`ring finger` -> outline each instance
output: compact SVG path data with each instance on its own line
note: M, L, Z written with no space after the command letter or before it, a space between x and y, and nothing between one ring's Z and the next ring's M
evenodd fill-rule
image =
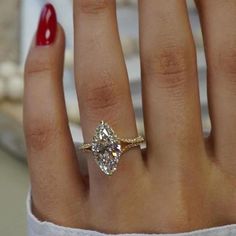
M116 8L114 0L74 0L75 53L75 68L76 84L79 101L79 105L81 117L81 123L85 142L90 143L97 125L102 120L107 121L120 138L131 138L137 136L137 132L133 107L132 104L128 79L120 42L117 26L116 15ZM114 181L118 182L127 179L127 175L137 176L143 166L142 163L141 153L139 149L135 148L123 155L119 165L118 170L112 177L108 178L102 173L92 158L88 158L88 165L91 191L95 191L102 188L107 189L109 191L115 186Z

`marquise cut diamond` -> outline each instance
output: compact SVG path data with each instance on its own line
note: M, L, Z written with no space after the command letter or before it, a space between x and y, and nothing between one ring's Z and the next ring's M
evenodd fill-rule
M109 125L103 121L97 126L95 135L93 138L92 144L91 148L96 162L102 171L107 175L112 175L117 168L122 152L120 141L118 140L116 135Z

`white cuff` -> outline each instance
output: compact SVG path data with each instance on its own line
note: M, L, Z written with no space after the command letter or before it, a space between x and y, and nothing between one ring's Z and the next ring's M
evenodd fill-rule
M112 234L108 234L100 233L95 231L79 229L68 228L61 226L56 225L52 223L44 221L42 222L37 219L32 213L31 208L31 197L29 192L27 199L27 207L28 229L28 236L108 236ZM116 234L116 236L145 236L149 235L156 236L235 236L236 234L236 225L228 225L226 226L218 227L207 229L194 231L194 232L185 233L171 234Z

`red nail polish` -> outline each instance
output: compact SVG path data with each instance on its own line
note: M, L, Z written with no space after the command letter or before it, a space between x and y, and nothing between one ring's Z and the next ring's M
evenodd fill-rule
M43 7L40 18L36 35L36 44L39 46L43 46L52 44L55 41L57 28L57 19L56 12L52 4L47 4Z

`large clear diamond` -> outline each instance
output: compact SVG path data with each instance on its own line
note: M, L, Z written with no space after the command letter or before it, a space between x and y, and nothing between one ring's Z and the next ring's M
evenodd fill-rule
M93 136L92 147L92 151L94 155L96 162L100 168L104 173L108 175L112 175L114 171L116 171L117 167L121 154L121 145L114 132L109 126L108 124L102 121L96 129L96 133L94 137Z

